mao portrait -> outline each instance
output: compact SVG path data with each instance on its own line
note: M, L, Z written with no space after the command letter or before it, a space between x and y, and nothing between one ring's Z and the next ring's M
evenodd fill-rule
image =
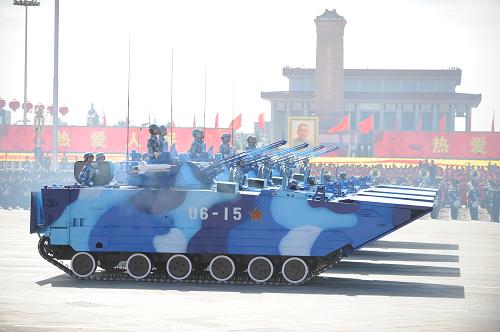
M289 117L288 120L288 138L289 146L293 146L304 143L307 143L311 145L317 145L318 138L317 135L317 117Z

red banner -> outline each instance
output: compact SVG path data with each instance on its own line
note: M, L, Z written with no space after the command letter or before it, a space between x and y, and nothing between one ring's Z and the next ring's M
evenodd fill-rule
M464 159L500 159L500 133L488 132L420 132L378 132L375 138L374 157L400 158L403 157L409 158Z
M71 127L65 126L58 129L58 146L59 152L73 153L92 152L117 153L126 153L127 145L127 129L120 127ZM33 126L0 126L0 152L33 152L35 144L35 131ZM129 151L134 150L141 152L147 152L147 141L150 135L147 128L130 127L129 132L129 137L128 139ZM177 152L182 153L188 151L193 140L191 128L173 128L172 142L176 144ZM230 132L230 129L218 128L207 128L205 131L205 141L208 149L212 144L214 147L214 152L218 152L221 134L225 132ZM41 144L43 152L52 152L52 130L51 126L46 126L43 131ZM169 127L167 139L170 146L171 139Z

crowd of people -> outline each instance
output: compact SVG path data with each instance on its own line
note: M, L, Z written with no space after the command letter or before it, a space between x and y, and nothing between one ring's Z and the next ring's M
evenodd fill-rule
M60 185L65 185L74 184L75 182L72 171L63 171L61 170L56 172L43 170L36 170L38 171L21 169L13 170L0 168L0 208L5 209L16 208L29 209L30 205L30 192L38 191L44 186L50 186L55 184Z
M498 222L498 212L493 211L494 195L500 191L500 167L490 163L486 166L472 166L468 164L460 166L443 166L435 164L433 160L426 160L415 164L380 164L376 165L370 164L336 164L332 163L322 164L312 164L311 174L319 176L322 168L326 174L336 175L344 172L349 176L371 176L374 182L380 184L389 184L419 187L431 187L439 189L438 199L439 207L450 207L452 211L452 219L456 219L456 211L461 207L466 207L473 211L477 210L474 204L478 203L480 207L487 209L492 219ZM471 212L471 219L477 219L475 213Z

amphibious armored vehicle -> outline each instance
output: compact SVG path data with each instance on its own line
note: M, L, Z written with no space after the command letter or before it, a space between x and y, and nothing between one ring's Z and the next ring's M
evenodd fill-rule
M299 173L282 171L273 163L286 161L290 167L297 166L298 161L332 150L325 148L305 150L306 146L277 150L284 142L279 142L257 150L246 152L212 163L199 164L186 161L176 162L164 168L145 165L146 171L130 167L128 172L134 179L135 186L128 183L91 187L75 186L42 188L40 192L32 192L30 232L40 234L38 249L42 257L68 274L79 279L110 280L133 280L179 282L254 283L262 284L302 284L338 263L341 258L429 213L432 209L436 191L432 189L383 185L375 186L356 186L357 192L334 190L343 186L337 180L323 175L318 179ZM271 172L262 172L262 163L270 168ZM229 178L220 179L222 173Z

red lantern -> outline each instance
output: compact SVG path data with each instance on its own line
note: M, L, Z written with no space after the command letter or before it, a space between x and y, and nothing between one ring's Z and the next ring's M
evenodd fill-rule
M6 104L5 100L0 97L0 109L4 109L3 108Z
M53 110L53 106L51 105L50 104L47 108L47 111L52 115Z
M20 106L20 102L15 99L13 100L9 103L9 107L14 111L16 111Z
M62 107L59 107L59 114L60 112L63 116L67 114L69 111L68 107L64 106L60 106Z
M26 112L30 112L33 107L33 104L31 102L27 101L26 103L23 103L23 108Z

